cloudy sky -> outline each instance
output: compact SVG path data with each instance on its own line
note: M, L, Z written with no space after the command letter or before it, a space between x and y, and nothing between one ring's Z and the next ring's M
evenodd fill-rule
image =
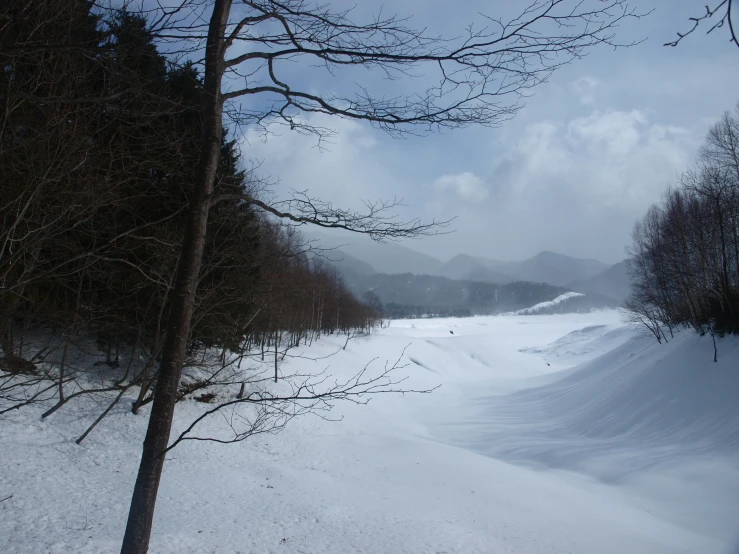
M455 217L452 234L404 243L412 248L444 260L460 253L517 261L546 250L613 263L622 259L634 223L692 161L710 124L739 101L739 49L731 45L723 29L708 36L698 31L674 49L662 45L690 26L688 17L700 14L704 4L696 0L633 0L630 5L651 15L622 25L618 37L623 42L646 39L642 44L623 50L600 48L558 71L548 82L538 87L518 115L498 128L471 128L427 136L395 139L363 123L325 118L311 120L337 131L330 144L319 150L315 139L280 129L265 141L252 132L243 143L244 157L261 163L260 172L281 179L274 191L278 196L291 187L308 191L342 206L356 206L358 201L402 197L406 205L401 215L426 219ZM493 15L511 9L512 1L461 1L450 14L449 2L412 0L393 2L393 9L436 32L458 36L466 24L480 19L480 12ZM338 77L327 83L326 73L316 74L314 84L309 70L304 77L309 87L349 90L353 84Z

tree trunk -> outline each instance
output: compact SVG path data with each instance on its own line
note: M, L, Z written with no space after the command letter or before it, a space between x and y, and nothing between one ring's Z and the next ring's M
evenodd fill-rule
M58 400L59 405L63 405L65 403L64 390L65 368L68 355L68 350L70 341L68 337L65 337L65 342L61 362L60 364L58 389L59 401Z
M274 367L275 371L274 378L275 383L279 382L278 381L278 331L276 328L275 332L274 343Z
M15 357L15 348L14 343L15 343L13 331L13 321L12 316L9 315L2 318L3 325L2 326L2 346L5 358L11 358Z
M148 549L156 499L170 434L186 345L189 334L197 283L202 260L211 197L219 159L222 136L222 100L220 88L224 69L225 35L232 0L215 0L209 27L206 49L204 84L202 96L203 124L198 172L194 187L187 227L184 234L171 308L149 423L143 446L140 465L134 489L125 533L121 550L122 554L145 554Z
M137 399L132 406L132 413L136 415L143 404L147 394L154 381L151 377L151 373L156 362L156 358L160 355L160 349L159 347L161 338L157 337L151 351L151 354L142 371L138 376L135 376L135 380L140 383L139 393Z

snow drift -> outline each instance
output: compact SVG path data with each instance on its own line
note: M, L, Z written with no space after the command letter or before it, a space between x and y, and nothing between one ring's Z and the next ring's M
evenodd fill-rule
M667 345L659 345L645 337L632 336L623 344L565 374L553 382L505 395L478 396L474 402L478 416L474 432L476 448L486 453L522 460L538 461L547 466L586 470L606 479L617 479L634 471L644 469L671 459L701 455L739 457L739 412L736 395L739 390L739 350L734 339L725 340L718 364L711 363L712 353L709 342L686 332ZM572 342L573 337L585 337L603 327L586 327L554 342L551 348L544 350L545 358L561 351L561 346ZM587 461L602 456L610 458L619 457L619 463L608 469L603 464L593 469ZM605 344L623 340L624 329L616 329L599 337L598 342ZM582 342L584 356L595 347L592 340Z
M604 483L621 486L639 498L649 497L651 509L695 532L719 535L724 541L736 540L739 518L736 514L739 495L739 404L736 397L739 386L739 341L732 337L722 341L718 363L711 363L713 353L710 341L685 331L663 346L624 327L597 325L574 331L544 347L525 348L521 350L557 362L580 359L585 363L511 394L476 396L469 411L441 432L445 440L495 458L540 469L547 468L587 474Z

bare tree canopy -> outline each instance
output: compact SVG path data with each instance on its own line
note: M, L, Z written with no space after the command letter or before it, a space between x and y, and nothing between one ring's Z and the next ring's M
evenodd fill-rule
M231 104L227 113L239 124L264 125L277 119L300 131L327 131L307 125L301 114L321 113L368 121L391 133L410 132L408 126L420 125L428 130L479 125L497 125L516 114L529 90L546 81L552 72L600 45L616 48L635 44L618 42L615 32L621 22L643 16L625 0L535 0L507 21L485 13L454 38L436 36L410 26L410 19L381 13L367 22L354 22L353 11L299 0L271 1L236 1L225 20L219 37L224 85L222 100L258 95L260 100ZM145 14L150 21L149 32L168 48L173 60L189 57L204 68L204 47L208 37L207 14L211 3L200 0L186 0L171 8L126 5L126 9ZM323 72L329 77L355 67L378 72L390 82L415 78L423 84L411 93L388 96L360 85L352 97L305 89L289 68L297 65ZM12 47L16 50L84 48L78 44L40 45L31 41ZM113 18L119 7L98 5L105 19ZM82 96L75 101L93 101Z
M426 30L412 28L410 19L381 13L367 22L355 22L353 10L338 10L331 5L318 5L302 0L235 2L221 33L223 56L222 70L224 82L223 101L258 95L260 100L231 104L226 113L237 123L264 126L276 119L299 131L322 132L305 121L304 114L321 113L368 121L393 134L411 132L407 126L421 126L428 130L479 125L496 125L516 114L529 91L546 80L556 69L583 55L594 46L630 46L615 40L618 24L641 15L624 0L574 2L570 0L536 0L508 21L482 13L479 23L469 25L458 38L429 35ZM297 65L325 73L327 78L358 67L379 73L390 82L416 77L423 84L410 94L388 95L359 84L354 96L345 96L304 88L290 69ZM200 23L189 25L184 15L176 19L174 10L152 16L152 32L182 53L197 55L207 37L207 27ZM176 13L205 8L198 2L184 2Z

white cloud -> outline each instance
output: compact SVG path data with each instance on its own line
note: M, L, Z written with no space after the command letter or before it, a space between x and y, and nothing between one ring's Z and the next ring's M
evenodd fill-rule
M260 172L281 177L277 196L289 187L304 188L338 206L361 207L360 200L403 198L408 207L399 217L442 218L459 216L453 225L457 233L411 243L412 247L445 258L460 252L511 259L527 257L543 249L614 260L622 256L634 222L684 168L690 165L709 125L735 103L739 73L732 71L737 59L736 48L716 35L694 34L684 48L663 48L695 13L693 3L670 0L645 0L655 14L618 28L618 40L625 43L650 38L632 49L594 49L555 73L547 83L534 89L523 110L499 129L474 128L437 133L430 137L393 140L364 123L314 115L308 116L311 121L335 129L338 134L324 152L316 148L314 138L300 136L282 127L264 144L257 135L251 135L243 150L244 158L264 161ZM435 0L430 8L427 2L399 2L400 15L416 14L415 21L452 37L480 12L503 17L518 9L515 2L473 0L451 14L443 10L445 4ZM312 68L295 69L299 82L309 90L329 90L339 96L351 96L358 81L382 92L387 84L364 73L351 72L348 78L317 76ZM416 93L427 83L423 78L392 82L393 90ZM376 1L359 5L362 14L375 12Z
M632 110L628 112L619 111L593 112L589 116L576 118L568 124L566 137L569 143L575 146L584 147L587 152L592 155L618 159L629 155L637 144L642 140L647 121L646 115L641 110Z
M586 106L594 106L596 103L596 94L601 85L600 81L594 77L586 76L582 76L570 83L570 87L578 97L580 103Z
M506 155L506 170L502 181L505 189L527 199L541 194L598 204L604 207L615 205L639 209L646 208L645 203L655 201L666 184L691 162L697 145L694 137L686 129L651 122L647 114L641 110L596 112L562 124L538 123L526 128L522 136Z
M412 247L444 258L462 252L505 259L521 259L544 249L614 261L622 258L633 224L692 161L703 134L668 122L657 121L652 112L638 109L618 110L593 110L573 117L534 122L501 135L480 134L474 155L459 148L433 149L433 140L386 141L383 134L362 123L314 116L310 122L333 127L338 133L324 150L316 148L316 139L280 129L264 143L257 135L250 135L243 147L244 157L263 161L262 173L281 177L281 184L275 188L276 196L283 196L288 188L308 189L310 193L333 202L334 206L361 209L363 200L403 198L407 208L399 208L399 218L446 219L456 216L453 234L412 243ZM462 167L457 171L444 171L445 166Z
M277 197L284 197L289 189L307 190L310 194L332 202L338 207L349 208L358 208L362 206L362 201L393 198L397 189L392 175L387 172L377 152L378 143L375 131L370 127L354 121L315 115L307 119L311 125L332 128L334 135L319 145L317 137L293 132L282 126L273 125L266 140L255 131L247 134L241 146L244 158L261 163L258 173L280 179L274 190Z
M514 247L523 251L522 257L543 249L563 251L575 255L601 257L611 261L622 257L635 220L643 214L649 205L659 199L667 184L674 182L678 173L690 165L697 147L696 137L685 129L652 121L648 113L638 110L620 111L598 111L563 122L541 122L529 125L498 159L489 181L494 185L494 191L476 228L477 233L485 232L494 256L515 258Z
M443 191L454 190L455 194L427 201L426 208L433 216L458 215L455 235L438 239L437 251L451 249L455 243L458 250L505 259L521 259L547 249L578 256L600 258L607 262L622 259L635 221L644 214L649 205L658 200L668 184L675 181L678 174L691 164L701 137L685 128L654 121L648 112L641 110L593 110L588 114L561 121L543 121L527 125L518 136L511 136L489 159L487 168L471 166L469 171L437 179L436 188ZM484 180L476 176L482 173L488 176ZM478 187L484 187L485 194L479 193Z
M473 173L469 172L463 172L458 174L451 174L443 175L434 180L433 185L437 191L453 191L458 197L467 202L479 202L488 198L488 190L484 181Z

